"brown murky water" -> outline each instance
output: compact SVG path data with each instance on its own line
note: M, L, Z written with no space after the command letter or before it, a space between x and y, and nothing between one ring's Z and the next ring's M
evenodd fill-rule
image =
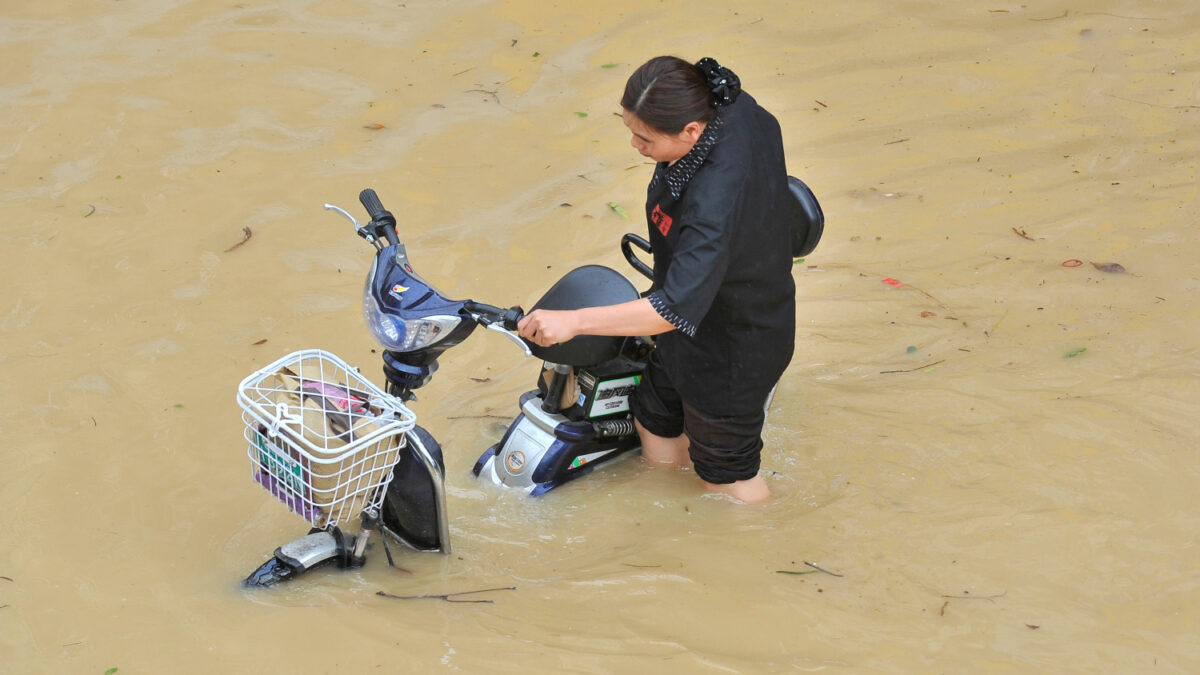
M0 12L0 237L3 261L0 525L0 671L13 673L460 672L1200 672L1200 563L1195 412L1200 399L1197 161L1200 138L1200 13L1189 0L1021 3L609 2L593 6L523 2L8 2ZM495 492L468 475L476 456L497 438L539 369L500 337L481 332L450 355L414 410L446 446L454 555L405 555L401 574L375 555L363 571L317 573L286 589L246 594L238 580L305 525L250 480L234 393L240 378L293 348L325 347L380 378L357 305L370 251L322 202L354 207L359 188L372 185L398 215L414 263L449 294L502 304L530 302L571 266L597 262L621 268L619 234L645 229L607 207L612 201L637 214L649 173L613 112L631 68L657 53L720 57L783 123L791 168L821 196L829 224L823 244L796 272L800 320L796 357L773 402L764 466L776 498L759 509L703 498L691 476L649 469L634 457L538 501ZM388 600L374 595L453 592L502 586L490 605ZM1091 263L1120 262L1126 274L1103 273Z

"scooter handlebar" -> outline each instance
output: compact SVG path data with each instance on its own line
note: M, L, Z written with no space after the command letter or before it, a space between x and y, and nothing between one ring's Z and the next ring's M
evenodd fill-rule
M471 300L464 302L465 309L476 317L478 321L486 326L499 323L505 330L515 331L519 322L524 316L524 311L519 305L506 309Z
M375 236L383 236L391 245L399 242L398 236L396 232L396 221L394 215L384 208L376 192L370 188L365 188L359 195L360 202L366 210L372 219L369 227L374 230Z
M372 219L373 220L382 220L392 216L383 206L376 192L370 188L363 189L359 196L360 201Z

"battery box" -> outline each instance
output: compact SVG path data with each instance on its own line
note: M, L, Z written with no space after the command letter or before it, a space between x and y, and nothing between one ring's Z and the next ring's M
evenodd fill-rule
M645 363L622 358L597 366L575 369L578 386L577 413L584 419L599 419L630 412L630 399L641 379Z

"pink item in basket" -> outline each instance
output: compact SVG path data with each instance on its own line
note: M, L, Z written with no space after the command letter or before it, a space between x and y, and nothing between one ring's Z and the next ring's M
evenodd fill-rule
M362 414L367 412L367 401L364 392L354 392L344 387L321 381L311 380L301 380L301 389L304 391L319 394L337 406L341 411Z

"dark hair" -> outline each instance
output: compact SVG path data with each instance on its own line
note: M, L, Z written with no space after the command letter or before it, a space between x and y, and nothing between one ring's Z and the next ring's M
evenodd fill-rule
M628 79L621 102L623 108L631 112L650 127L662 133L673 134L681 132L686 125L694 121L708 123L715 114L712 99L712 91L704 75L698 67L680 58L672 56L659 56L650 60L637 69Z

